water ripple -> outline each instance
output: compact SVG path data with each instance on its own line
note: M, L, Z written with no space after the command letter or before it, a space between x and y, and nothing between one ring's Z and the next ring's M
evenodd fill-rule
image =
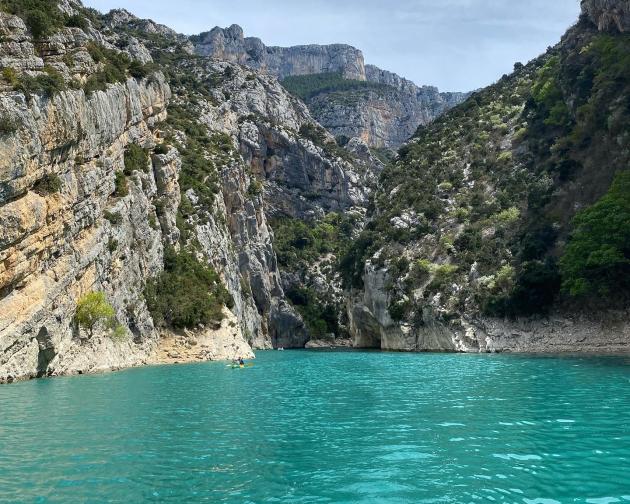
M421 355L344 352L286 352L263 352L253 369L234 370L215 364L138 369L116 374L45 380L0 387L0 503L140 502L331 503L417 503L511 502L539 504L574 502L601 504L630 501L630 358Z

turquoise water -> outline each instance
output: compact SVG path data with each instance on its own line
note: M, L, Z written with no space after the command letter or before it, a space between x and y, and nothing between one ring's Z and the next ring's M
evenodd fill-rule
M115 374L34 381L0 387L0 502L86 502L417 503L515 502L520 503L588 502L597 503L630 502L630 358L490 356L289 351L260 353L253 369L231 370L222 363L138 369Z

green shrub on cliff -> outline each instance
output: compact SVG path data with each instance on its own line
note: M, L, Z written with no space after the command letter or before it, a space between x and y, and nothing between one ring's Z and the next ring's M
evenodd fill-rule
M219 276L213 269L199 261L194 254L184 251L177 252L170 247L165 250L164 264L166 268L158 277L148 282L144 292L148 307L156 323L178 329L185 328L194 328L201 324L219 323L223 318L223 307L232 308L234 302L229 293L223 285Z
M208 135L207 129L194 119L198 115L188 106L173 105L169 107L168 124L173 128L184 132L187 135L183 144L172 139L172 143L177 146L182 158L182 167L179 181L182 194L186 193L189 189L193 189L201 207L207 211L211 209L215 197L219 190L217 164L228 164L232 158L233 150L232 142L229 136L221 134Z
M40 39L53 33L65 24L66 18L57 7L57 0L0 0L0 10L19 16L24 20L29 30L35 39Z
M67 86L61 74L52 67L45 67L45 73L34 77L25 74L20 76L14 86L14 89L23 93L28 97L35 94L46 96L50 98L58 93L67 89Z
M573 296L598 295L608 295L613 294L617 297L630 292L630 172L626 171L618 174L608 193L591 207L579 212L573 222L574 231L560 264L563 277L563 289Z
M100 325L112 329L116 327L115 317L116 315L114 308L109 304L105 295L103 292L92 292L85 295L79 299L75 316L75 320L79 327L88 331L91 338L95 329Z
M128 181L127 181L126 177L123 172L115 172L115 188L114 197L126 197L129 193Z
M147 172L150 159L146 150L136 144L129 144L125 150L124 155L124 171L125 175L130 176L135 171Z
M293 270L303 267L315 261L324 254L331 254L340 257L344 254L350 242L354 220L352 216L334 213L330 213L323 220L316 222L306 222L291 218L275 218L271 223L275 235L274 246L280 264L288 269Z
M126 53L110 49L95 42L89 42L87 48L88 52L94 62L101 65L100 70L88 78L83 87L84 91L88 96L97 91L105 91L108 84L113 84L123 82L130 76L137 79L141 79L146 77L156 70L154 64L143 64L135 60L131 60Z
M314 124L303 124L300 128L299 133L301 136L310 140L316 145L333 157L338 157L350 162L354 161L349 152L339 145L336 140L329 140L326 130L321 126Z
M339 335L338 309L333 304L328 303L321 299L314 290L303 286L290 288L286 293L287 297L302 317L312 339L325 339L329 334Z
M63 186L63 183L61 179L58 175L53 173L49 173L40 179L33 187L33 191L42 196L58 193L60 192Z

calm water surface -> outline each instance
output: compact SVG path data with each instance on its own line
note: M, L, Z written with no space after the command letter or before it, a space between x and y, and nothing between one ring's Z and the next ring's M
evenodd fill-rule
M604 504L630 501L630 358L428 355L334 352L262 352L252 369L231 370L222 363L138 369L116 374L35 381L0 387L0 502L122 502L425 503L509 502L538 504L576 502Z

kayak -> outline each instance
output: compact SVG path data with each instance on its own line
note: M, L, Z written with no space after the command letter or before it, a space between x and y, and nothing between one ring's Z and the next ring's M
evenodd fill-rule
M239 369L250 368L254 366L254 364L252 363L247 363L249 364L241 365L232 364L225 366L228 367L229 367L233 369Z

